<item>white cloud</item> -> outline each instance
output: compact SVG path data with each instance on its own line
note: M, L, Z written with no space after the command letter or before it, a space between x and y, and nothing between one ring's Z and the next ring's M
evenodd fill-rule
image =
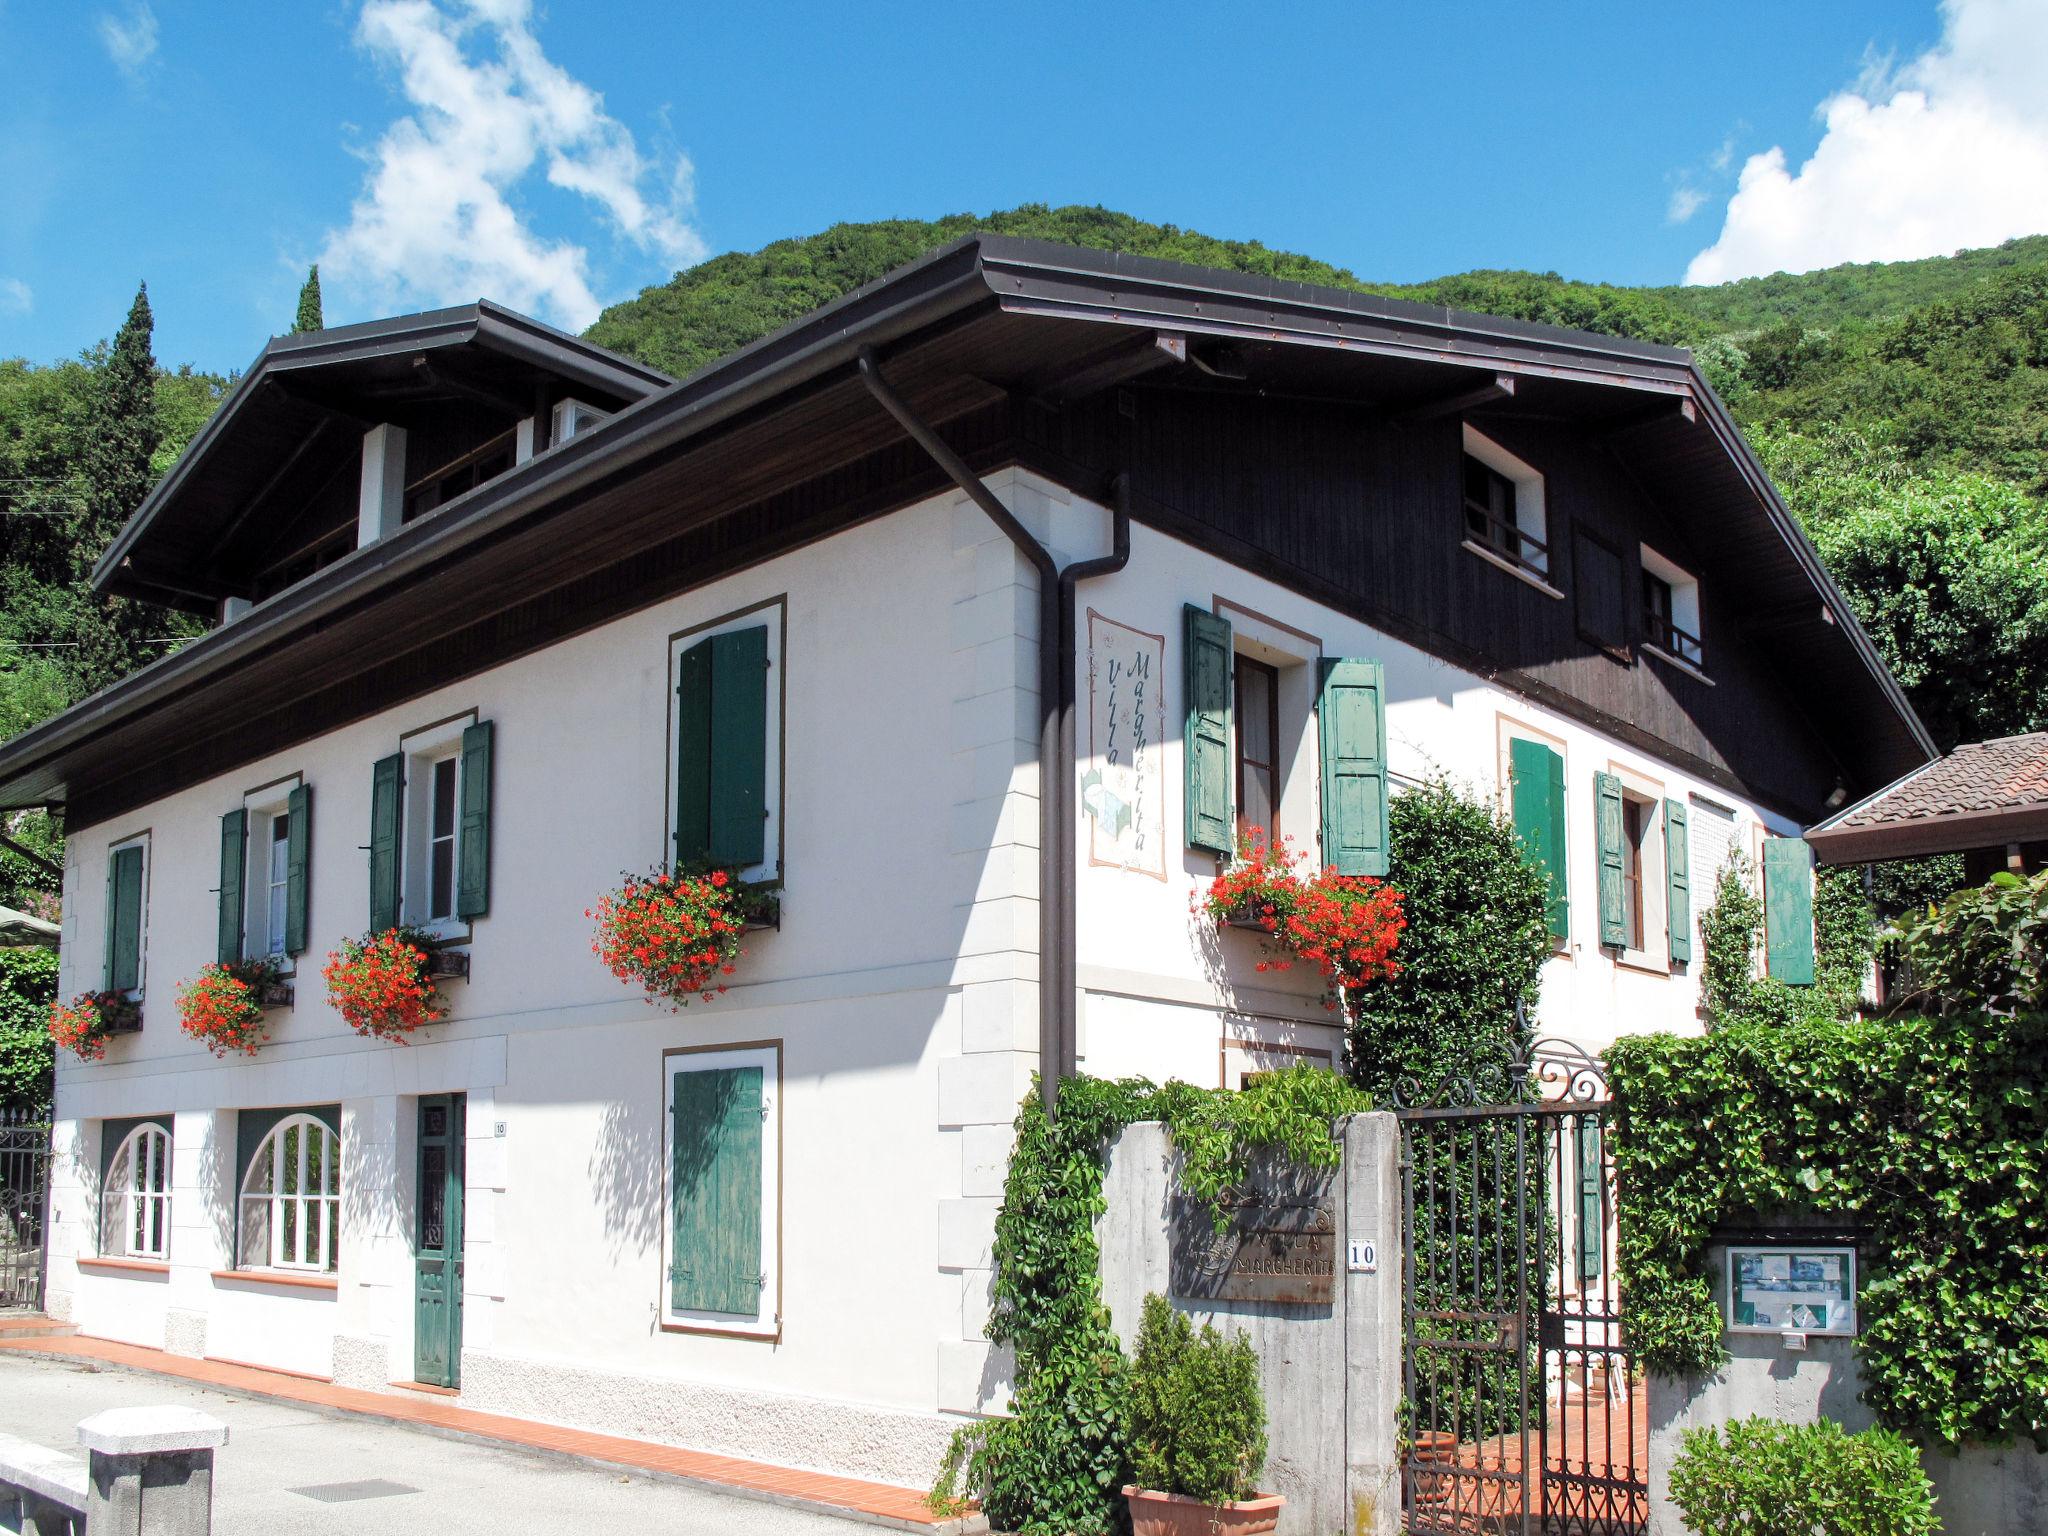
M1709 199L1709 194L1703 190L1688 184L1679 184L1671 193L1667 209L1667 222L1680 225L1690 220Z
M0 276L0 313L26 315L32 312L34 305L33 291L28 284L14 277Z
M125 20L105 12L97 18L96 25L102 43L115 65L131 79L137 79L157 51L159 40L159 25L152 8L145 0L136 0L128 8Z
M400 89L414 111L395 120L365 157L369 167L346 228L332 232L319 256L323 278L380 301L461 302L486 296L580 330L599 314L587 246L538 234L512 196L539 166L548 184L586 199L613 235L675 267L700 261L708 250L693 223L692 167L685 156L664 167L641 153L630 130L605 112L602 95L549 61L533 31L528 0L374 0L361 13L357 39L368 52L397 68Z
M1812 156L1793 173L1781 146L1748 157L1719 236L1688 265L1687 283L1714 283L1781 270L1799 272L1844 262L1910 259L1996 243L2018 235L2048 232L2048 7L2039 0L1942 0L1943 33L1938 45L1895 69L1891 58L1868 54L1856 85L1830 98L1819 108L1826 132Z

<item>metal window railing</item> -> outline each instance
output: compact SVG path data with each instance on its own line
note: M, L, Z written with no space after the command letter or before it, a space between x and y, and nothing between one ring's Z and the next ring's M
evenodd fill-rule
M1546 542L1502 517L1489 506L1468 498L1464 504L1468 534L1490 552L1527 570L1533 574L1547 579L1549 546Z

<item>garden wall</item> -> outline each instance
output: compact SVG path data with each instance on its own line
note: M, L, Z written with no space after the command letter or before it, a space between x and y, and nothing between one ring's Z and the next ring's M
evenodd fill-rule
M1328 1303L1209 1299L1174 1293L1215 1287L1187 1280L1215 1250L1209 1215L1174 1192L1172 1149L1164 1126L1150 1122L1128 1126L1113 1148L1104 1187L1107 1210L1098 1225L1104 1300L1127 1350L1134 1341L1146 1293L1167 1293L1176 1307L1224 1332L1248 1336L1259 1352L1271 1443L1262 1488L1287 1495L1279 1536L1390 1536L1400 1528L1400 1467L1396 1434L1401 1387L1401 1292L1398 1133L1393 1115L1373 1112L1341 1121L1342 1164L1332 1171L1259 1168L1252 1182L1268 1210L1294 1213L1307 1229L1327 1228L1332 1268ZM1369 1270L1346 1263L1353 1239L1372 1244L1375 1262Z
M1725 1340L1732 1359L1713 1377L1651 1376L1648 1381L1650 1536L1686 1536L1687 1529L1668 1499L1670 1470L1684 1431L1757 1415L1801 1425L1829 1417L1854 1432L1875 1422L1861 1398L1862 1382L1851 1339L1808 1336L1805 1351L1787 1351L1778 1336L1730 1333ZM1999 1448L1969 1445L1956 1455L1937 1450L1923 1452L1922 1464L1934 1483L1944 1536L2003 1536L2007 1533L2048 1531L2048 1455L2025 1445ZM1709 1248L1708 1274L1726 1274L1724 1249Z

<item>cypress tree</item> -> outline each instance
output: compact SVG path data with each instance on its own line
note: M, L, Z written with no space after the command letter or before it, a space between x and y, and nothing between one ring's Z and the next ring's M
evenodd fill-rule
M324 330L321 290L318 266L316 262L310 268L308 277L300 291L295 320L290 333L296 335Z

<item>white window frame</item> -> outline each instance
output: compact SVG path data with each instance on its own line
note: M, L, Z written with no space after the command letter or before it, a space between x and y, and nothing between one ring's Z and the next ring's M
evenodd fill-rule
M1641 847L1640 872L1643 917L1640 947L1622 949L1616 956L1616 965L1668 975L1670 971L1668 917L1669 892L1666 842L1665 807L1666 789L1661 783L1621 765L1611 762L1607 770L1620 781L1624 799L1648 804L1650 813ZM1626 821L1624 816L1623 833L1626 838Z
M103 1192L99 1256L167 1262L171 1237L173 1178L171 1133L159 1122L147 1121L130 1129L108 1164ZM156 1215L161 1239L153 1244L147 1239L152 1211ZM139 1184L135 1172L139 1153L141 1174Z
M1639 557L1644 570L1668 584L1672 594L1672 623L1696 638L1701 653L1696 659L1679 655L1652 637L1645 635L1644 648L1662 659L1697 675L1704 676L1705 637L1701 626L1700 587L1698 579L1645 544L1639 546Z
M1549 533L1543 474L1473 427L1469 422L1462 424L1462 451L1515 484L1515 524L1518 531L1540 542L1547 551L1553 546ZM1512 561L1467 534L1463 538L1465 548L1552 596L1562 598L1563 594L1551 584L1551 562L1547 552L1525 563ZM1461 464L1459 527L1464 528Z
M402 772L399 858L400 922L442 941L469 937L470 923L458 915L460 883L460 838L463 810L463 789L460 758L463 732L478 719L474 710L453 719L422 728L401 738ZM426 916L431 897L433 785L434 765L453 759L455 784L449 913L437 919Z
M268 1133L240 1177L237 1207L237 1269L323 1274L337 1273L341 1185L342 1137L323 1120L305 1112L286 1115ZM268 1158L273 1164L282 1157L286 1132L299 1128L299 1181L303 1187L307 1127L331 1142L331 1153L324 1159L322 1191L289 1193L274 1187L281 1181L273 1175L271 1190L252 1191L249 1184ZM300 1255L307 1251L308 1217L318 1215L322 1241L319 1259L310 1261L283 1253L286 1208L294 1208ZM262 1208L266 1257L263 1263L250 1262L245 1252L250 1233L249 1208L252 1203Z
M269 860L276 820L288 814L290 793L303 783L301 774L247 792L243 798L246 819L243 933L242 954L245 959L276 959L286 977L294 973L294 958L284 951L284 927L289 921L289 899L287 893L277 933L271 931L269 900L271 886Z
M132 846L142 849L141 891L138 930L137 977L135 987L121 994L126 1000L139 1002L145 997L149 951L150 886L153 862L150 831L144 831L109 843L106 849L109 864L118 852ZM113 919L113 913L109 902L103 909L103 922L110 931ZM111 936L109 931L102 934L103 950Z
M686 1049L664 1052L661 1116L663 1126L661 1187L662 1225L660 1317L665 1327L687 1331L705 1331L763 1337L780 1337L781 1323L781 1043L773 1043L706 1050ZM669 1273L674 1253L674 1126L675 1078L684 1072L757 1066L762 1072L763 1116L760 1222L762 1250L762 1305L754 1319L729 1313L673 1308Z
M663 787L662 846L657 860L662 868L672 867L675 857L675 772L680 746L680 721L676 704L682 654L711 636L765 625L767 662L764 749L765 762L763 860L737 872L742 882L781 880L783 862L784 720L787 690L784 662L787 621L787 600L781 596L670 636L667 670L667 729Z
M551 410L549 443L551 447L568 441L590 429L611 414L577 397L565 397L556 402Z

